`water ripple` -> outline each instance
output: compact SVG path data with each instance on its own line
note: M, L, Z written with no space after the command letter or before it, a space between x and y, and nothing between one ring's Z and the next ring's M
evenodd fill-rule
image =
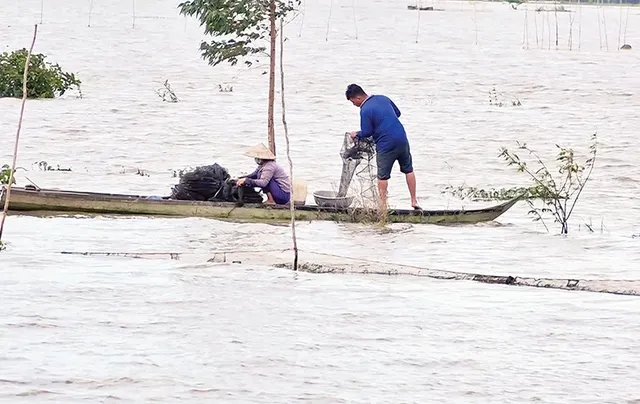
M242 266L217 265L201 260L166 260L62 255L60 251L180 252L206 254L228 249L271 250L291 247L288 227L229 223L203 219L121 218L74 215L53 218L11 215L4 226L8 249L1 253L0 380L2 402L213 402L294 403L447 402L638 403L639 348L637 298L398 277L296 274L260 265ZM597 132L601 143L596 171L573 215L568 238L548 234L527 215L527 205L517 205L495 223L453 227L396 225L383 228L329 223L298 223L298 243L305 250L369 260L465 272L556 278L639 279L638 191L638 82L640 15L630 12L626 40L635 50L615 52L619 8L583 6L580 49L567 50L568 13L558 13L561 50L537 47L535 21L541 39L542 13L528 12L529 50L522 47L525 2L515 10L503 3L436 2L445 12L421 13L419 31L417 15L398 2L365 0L358 2L334 2L329 22L330 2L305 2L305 16L288 25L285 59L288 119L296 176L309 182L309 191L334 188L341 172L339 149L344 132L359 127L358 111L343 98L346 84L358 81L370 92L389 94L398 104L412 143L419 198L427 208L468 208L487 204L463 202L440 194L444 186L511 187L529 183L498 159L499 148L524 140L550 162L557 142L585 154L590 134ZM95 2L89 28L87 1L46 1L35 49L83 79L83 97L27 102L20 146L18 183L27 184L26 176L42 187L166 196L177 181L171 170L218 162L239 175L254 168L242 149L265 140L267 109L266 79L262 69L242 70L227 66L210 67L199 58L200 27L178 16L174 2L137 0L134 29L130 0ZM27 46L42 2L0 0L0 43L11 49ZM0 98L0 145L12 145L21 101ZM390 203L403 208L409 205L405 182L395 170L390 185ZM181 102L164 104L154 92L168 78ZM603 9L609 22L608 52L594 23ZM516 97L523 106L496 108L487 102L493 87L507 105ZM39 171L35 163L43 160L74 171ZM286 149L276 103L277 153ZM0 165L11 160L12 146L0 147ZM233 86L233 92L219 93L218 84ZM354 3L358 34L355 40Z

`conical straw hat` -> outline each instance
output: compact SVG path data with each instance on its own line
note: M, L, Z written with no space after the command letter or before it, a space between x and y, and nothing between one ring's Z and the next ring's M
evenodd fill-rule
M244 155L250 157L257 158L265 160L275 160L276 158L274 154L262 143L248 149Z

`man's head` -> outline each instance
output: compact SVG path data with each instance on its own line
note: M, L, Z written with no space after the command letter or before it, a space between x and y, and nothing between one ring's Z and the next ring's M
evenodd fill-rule
M347 100L351 101L356 107L360 107L361 105L368 96L360 86L356 84L349 84L345 93Z

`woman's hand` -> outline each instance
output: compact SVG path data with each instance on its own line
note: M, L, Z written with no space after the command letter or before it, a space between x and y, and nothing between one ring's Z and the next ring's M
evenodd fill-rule
M246 178L241 178L236 181L236 183L239 187L240 186L244 185L246 181Z

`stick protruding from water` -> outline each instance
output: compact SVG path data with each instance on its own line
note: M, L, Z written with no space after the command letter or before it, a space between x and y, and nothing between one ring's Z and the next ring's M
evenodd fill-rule
M23 89L21 109L15 141L12 165L10 173L9 181L7 185L6 194L2 218L0 222L0 247L2 244L2 237L4 224L8 211L11 189L12 184L14 180L14 176L17 158L19 139L22 123L25 105L27 97L27 88L28 74L30 59L37 35L38 24L35 24L32 42L26 57L23 78Z
M285 87L283 66L284 64L283 59L284 37L284 18L281 18L279 36L280 34L280 75L281 93L282 115L282 119L286 144L286 153L289 165L291 189L290 199L289 203L290 207L291 221L292 238L294 254L293 270L297 272L298 262L298 252L295 228L295 212L294 197L293 193L294 189L293 184L294 179L293 172L293 165L290 153L290 145L288 133L288 126L286 121L285 106Z

